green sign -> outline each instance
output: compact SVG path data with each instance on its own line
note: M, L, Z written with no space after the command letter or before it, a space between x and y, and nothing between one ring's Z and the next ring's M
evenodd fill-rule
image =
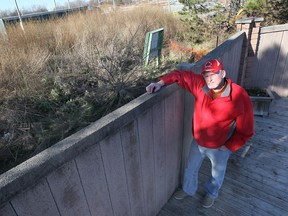
M143 59L144 61L144 66L147 66L151 60L156 59L156 61L157 67L160 63L161 51L163 42L164 30L165 29L162 28L149 32L146 33L146 37L145 42Z

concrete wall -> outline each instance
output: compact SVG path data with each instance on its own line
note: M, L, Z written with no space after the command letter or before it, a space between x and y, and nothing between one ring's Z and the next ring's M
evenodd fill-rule
M136 99L62 141L56 144L0 176L0 216L27 215L31 216L84 215L130 216L155 215L169 199L181 182L181 178L192 140L191 129L191 121L193 113L194 98L175 84L173 84L152 95L145 94ZM194 65L190 65L194 71L200 72L201 64L209 58L217 58L223 61L229 76L234 80L238 80L238 70L240 63L241 47L245 33L237 33Z
M183 117L183 91L175 84L154 95L144 95L103 118L79 132L58 143L22 164L2 175L0 181L1 216L24 215L34 216L53 215L85 215L130 216L139 215L155 215L167 201L179 184L182 145Z

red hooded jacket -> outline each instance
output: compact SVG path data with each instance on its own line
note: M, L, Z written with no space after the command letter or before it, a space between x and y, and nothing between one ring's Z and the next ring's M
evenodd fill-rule
M211 99L212 90L208 89L205 81L202 75L193 73L192 71L173 71L173 72L161 78L165 85L168 85L176 82L195 96L195 104L192 125L192 132L195 139L199 145L208 148L218 148L224 145L231 151L233 152L241 148L254 133L254 124L253 105L248 95L244 89L230 80L226 78L228 82L227 86L221 96L213 100Z

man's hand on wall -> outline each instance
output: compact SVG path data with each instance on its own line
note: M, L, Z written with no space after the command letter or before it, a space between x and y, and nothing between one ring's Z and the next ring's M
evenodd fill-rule
M150 83L146 88L147 93L151 94L152 93L159 91L164 84L164 82L162 81L160 81L156 83Z

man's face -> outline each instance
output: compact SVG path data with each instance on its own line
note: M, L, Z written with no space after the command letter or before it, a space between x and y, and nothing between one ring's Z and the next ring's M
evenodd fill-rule
M223 70L219 70L219 71L215 73L216 72L204 72L203 76L209 89L217 89L222 87L225 75L225 71Z

